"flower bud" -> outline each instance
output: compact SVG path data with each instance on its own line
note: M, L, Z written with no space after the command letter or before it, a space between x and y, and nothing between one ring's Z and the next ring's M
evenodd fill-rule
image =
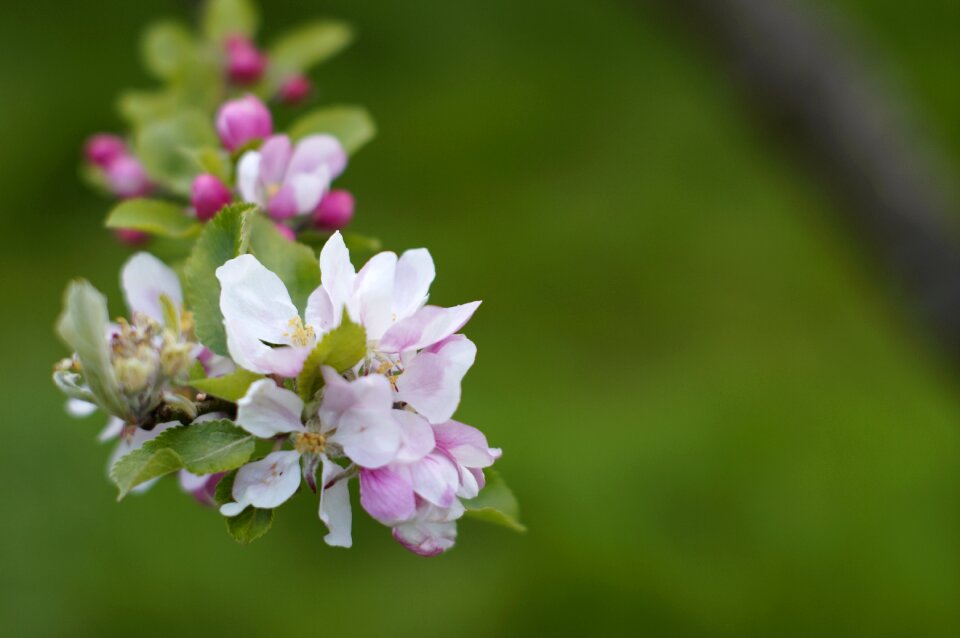
M137 357L122 357L114 360L113 365L117 379L123 391L129 394L136 394L145 390L155 369L149 362Z
M318 228L331 231L343 228L351 221L354 212L355 200L351 193L345 190L331 190L322 199L313 214L313 225Z
M269 137L273 130L272 117L266 106L258 99L251 95L227 102L219 110L216 123L220 138L225 147L232 152L237 150L254 140Z
M115 229L115 235L121 243L132 247L142 245L149 239L149 235L145 232L133 229L122 229Z
M229 188L215 176L210 174L199 174L192 183L191 202L196 212L197 218L202 221L207 221L212 218L226 205L232 201L233 196Z
M265 57L250 40L241 36L231 36L226 42L227 72L230 80L234 83L240 85L247 85L257 82L261 77L266 67L267 61Z
M127 154L127 150L125 142L119 137L115 135L101 133L93 136L88 139L85 145L85 154L87 161L102 168L105 168L118 158Z
M193 344L186 342L178 342L170 340L164 343L160 356L161 369L164 375L169 378L176 378L186 373L193 363L194 359L192 355L193 348Z
M285 225L279 223L275 223L275 227L280 234L289 241L295 241L296 235L294 231L289 227Z
M130 155L123 155L113 159L110 164L105 167L105 174L108 184L115 195L123 199L144 196L152 189L149 179L143 167L137 159Z
M307 76L299 74L289 78L283 82L278 93L278 97L281 103L289 105L294 105L303 101L309 94L312 88L312 84Z

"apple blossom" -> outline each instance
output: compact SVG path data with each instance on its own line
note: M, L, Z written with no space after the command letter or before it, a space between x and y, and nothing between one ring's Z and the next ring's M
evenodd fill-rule
M252 95L247 96L226 102L220 108L216 117L216 128L221 141L229 151L234 152L255 141L264 139L270 136L273 131L272 117L269 110L259 99Z

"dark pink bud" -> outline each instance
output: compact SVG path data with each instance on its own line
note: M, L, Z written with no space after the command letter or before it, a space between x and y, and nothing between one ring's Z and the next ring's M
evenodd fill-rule
M355 201L351 193L345 190L331 190L322 199L313 214L313 223L316 228L331 231L341 229L348 225L352 219L354 213Z
M150 236L146 233L138 230L130 229L116 229L115 234L121 243L132 247L141 245L147 242Z
M276 223L275 227L279 233L283 236L289 241L295 241L296 237L295 232L290 228L282 224Z
M149 179L141 163L134 157L130 155L123 155L113 159L113 161L105 167L105 174L108 184L115 195L124 199L144 196L150 192L151 186Z
M261 77L266 67L267 62L266 58L255 46L250 40L241 36L232 36L226 40L227 73L233 83L240 85L247 85L257 82Z
M124 140L115 135L101 133L93 136L88 139L85 145L85 154L87 161L104 169L116 159L126 154L127 150Z
M191 202L196 212L197 218L202 221L207 221L212 218L226 205L232 201L233 196L228 187L216 177L210 174L199 174L192 183Z
M294 105L304 100L309 94L312 88L312 84L308 77L302 74L293 76L283 82L278 93L279 100L283 103L289 105Z
M219 136L225 147L232 152L255 140L269 137L273 131L272 117L266 106L258 99L250 94L245 97L229 101L222 105L217 115L216 124Z

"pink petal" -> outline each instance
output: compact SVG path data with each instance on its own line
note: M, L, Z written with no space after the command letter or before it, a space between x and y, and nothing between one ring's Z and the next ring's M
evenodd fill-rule
M399 424L401 432L401 446L397 454L396 462L407 464L418 461L431 452L436 446L433 429L423 417L406 410L393 410L394 419Z
M418 354L409 363L397 381L398 397L409 404L432 423L443 423L451 418L460 401L462 380L474 360L476 353L476 347L470 340L460 334L450 338L435 352L425 351Z
M499 456L499 450L491 449L484 434L479 430L471 426L455 421L448 422L433 426L434 435L438 447L446 451L460 464L466 467L481 468L491 466Z
M299 141L294 151L287 170L289 176L305 173L312 173L319 167L325 167L329 173L331 180L339 176L343 171L347 162L346 152L336 137L324 134L319 134L306 137Z
M398 471L388 468L381 468L373 470L364 469L360 471L360 496L361 504L370 515L382 523L389 525L412 517L416 508L416 504L413 489L408 478Z
M261 159L260 163L259 178L260 183L265 186L281 184L288 170L291 154L291 141L286 135L276 135L268 138L260 148Z
M164 317L163 309L160 300L161 295L168 297L178 309L183 305L183 296L178 276L171 268L149 253L139 252L128 259L121 270L121 285L130 311L144 314L162 324Z
M405 251L400 257L397 263L394 289L393 310L399 320L409 317L421 307L426 302L430 286L435 277L435 266L429 251L423 248Z
M416 463L409 466L410 479L414 491L421 497L432 504L442 507L449 507L454 501L460 482L459 472L450 459L440 453L431 453Z
M425 306L417 311L411 316L393 325L384 335L379 344L381 350L390 353L398 353L425 348L441 341L460 330L469 320L482 302L477 301L449 308L443 308L435 306Z
M279 434L306 431L300 419L304 404L298 395L277 385L272 379L261 379L251 385L244 396L237 403L237 412L236 423L255 436L262 438L270 438Z

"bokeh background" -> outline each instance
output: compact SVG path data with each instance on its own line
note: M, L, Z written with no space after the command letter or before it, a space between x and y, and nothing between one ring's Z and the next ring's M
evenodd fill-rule
M118 301L117 271L127 252L99 224L110 204L87 191L76 176L82 140L91 132L121 126L111 107L120 87L151 85L136 56L139 31L156 16L191 17L189 4L172 0L89 2L46 0L0 7L0 250L2 374L0 409L0 633L9 636L458 636L611 635L680 636L960 636L960 383L856 231L842 219L843 202L791 148L763 125L710 48L658 5L630 1L336 2L273 0L264 8L266 37L316 14L348 19L360 32L357 44L313 75L325 101L365 103L379 120L380 136L356 157L342 182L358 195L357 231L379 236L390 249L429 246L439 267L432 299L443 304L485 299L468 332L480 347L459 414L506 450L499 467L522 502L526 536L465 520L456 550L428 561L406 553L376 523L357 515L353 551L326 548L313 499L302 495L280 513L270 534L247 548L233 544L216 514L196 506L168 482L118 505L103 470L109 450L94 441L101 420L71 421L49 379L51 363L66 353L51 332L67 278L84 275ZM955 1L825 0L820 4L865 48L919 126L942 148L951 180L960 168L960 84L956 80L960 11Z

